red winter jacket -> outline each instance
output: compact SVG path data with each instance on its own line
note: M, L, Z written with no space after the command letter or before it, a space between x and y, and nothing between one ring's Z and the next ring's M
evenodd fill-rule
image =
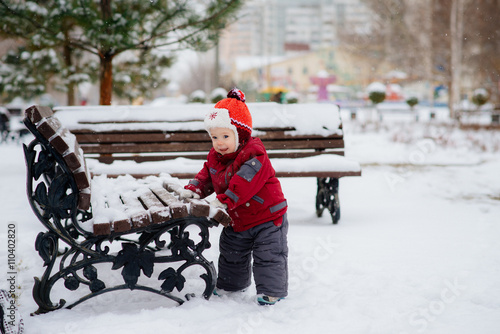
M221 155L212 148L209 153L203 168L185 188L196 192L203 198L209 195L215 191L219 200L227 205L227 210L232 220L231 224L236 232L241 232L260 224L271 221L279 226L282 222L282 217L287 209L287 204L283 194L279 180L276 178L274 169L271 164L263 144L259 138L250 138L248 142L232 154Z

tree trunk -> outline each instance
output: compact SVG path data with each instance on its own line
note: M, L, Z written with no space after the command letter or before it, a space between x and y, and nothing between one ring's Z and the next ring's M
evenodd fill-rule
M460 100L460 90L461 86L460 84L462 68L462 62L463 30L464 4L465 0L452 0L450 23L451 43L451 78L449 98L450 117L454 119L458 117L456 108Z
M422 6L423 4L422 32L421 36L422 40L423 55L424 75L424 79L426 83L426 89L424 99L428 100L432 107L434 102L433 77L433 70L432 57L433 53L432 44L432 26L433 4L433 0L424 0Z
M111 4L112 0L101 0L101 6L102 16L104 20L110 19L112 15Z
M75 83L73 82L69 82L67 88L67 106L71 106L75 105ZM71 47L67 44L65 44L63 52L64 56L65 65L68 69L72 67L72 51Z
M113 56L108 50L100 50L100 105L111 105L112 94L113 76L113 71L112 64ZM112 0L101 0L100 4L101 6L102 17L104 21L108 20L112 16L111 3Z
M103 55L100 60L100 100L99 105L111 105L112 93L113 76L112 65L112 61L113 57L108 55Z

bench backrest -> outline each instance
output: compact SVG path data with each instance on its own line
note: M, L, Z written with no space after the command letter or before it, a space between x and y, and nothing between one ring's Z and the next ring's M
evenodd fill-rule
M86 156L94 157L105 163L110 163L115 160L154 161L183 157L195 159L204 159L211 147L211 141L203 126L204 117L214 105L191 104L166 106L161 108L144 106L138 107L125 106L115 107L61 107L56 109L58 117L76 136ZM291 158L312 156L327 153L344 155L344 145L342 124L340 120L339 109L336 105L323 104L282 105L274 103L248 103L252 115L254 128L253 135L259 137L263 142L271 158Z
M90 180L82 149L80 147L75 137L69 130L62 126L61 122L54 116L51 108L42 106L33 106L25 110L25 117L24 122L28 128L38 140L45 144L50 146L55 152L61 156L66 165L61 168L68 168L69 172L74 178L78 191L78 209L83 210L90 210Z

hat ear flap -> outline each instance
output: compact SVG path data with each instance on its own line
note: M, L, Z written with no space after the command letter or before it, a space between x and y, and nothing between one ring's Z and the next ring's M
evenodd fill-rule
M236 150L239 145L239 129L235 126L231 120L228 109L217 108L209 112L206 116L204 122L205 128L211 137L210 129L217 128L226 128L232 130L235 136L236 144Z

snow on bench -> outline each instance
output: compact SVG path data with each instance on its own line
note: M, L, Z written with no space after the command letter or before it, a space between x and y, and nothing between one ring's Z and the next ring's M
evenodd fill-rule
M119 175L128 173L138 175L157 174L164 171L174 176L191 178L201 169L201 161L195 160L203 160L211 146L210 140L204 129L203 118L212 105L191 104L193 105L172 105L164 107L133 106L63 107L56 108L57 116L65 126L77 136L87 158L94 158L108 165L103 165L89 159L89 168L92 173L97 174ZM361 168L357 162L339 157L344 155L343 131L338 108L334 105L322 104L302 104L284 105L273 103L248 103L252 113L254 128L253 135L261 138L275 167L278 176L313 176L328 172L334 177L361 175ZM324 156L320 158L293 160L297 158L313 157L318 155ZM162 161L159 163L144 163L151 161Z
M167 173L172 176L185 179L193 178L201 168L211 146L211 141L205 130L203 121L207 113L214 107L210 104L180 104L160 107L140 106L59 107L55 109L58 118L76 137L84 152L90 171L93 175L103 174L114 177L125 174L141 177L154 174ZM295 104L285 105L274 103L247 103L253 118L253 136L259 137L263 142L278 177L318 177L318 191L316 201L317 216L321 216L324 208L329 208L334 224L341 218L338 197L338 179L345 176L361 176L361 169L359 163L344 157L344 146L343 129L338 106L331 104Z

